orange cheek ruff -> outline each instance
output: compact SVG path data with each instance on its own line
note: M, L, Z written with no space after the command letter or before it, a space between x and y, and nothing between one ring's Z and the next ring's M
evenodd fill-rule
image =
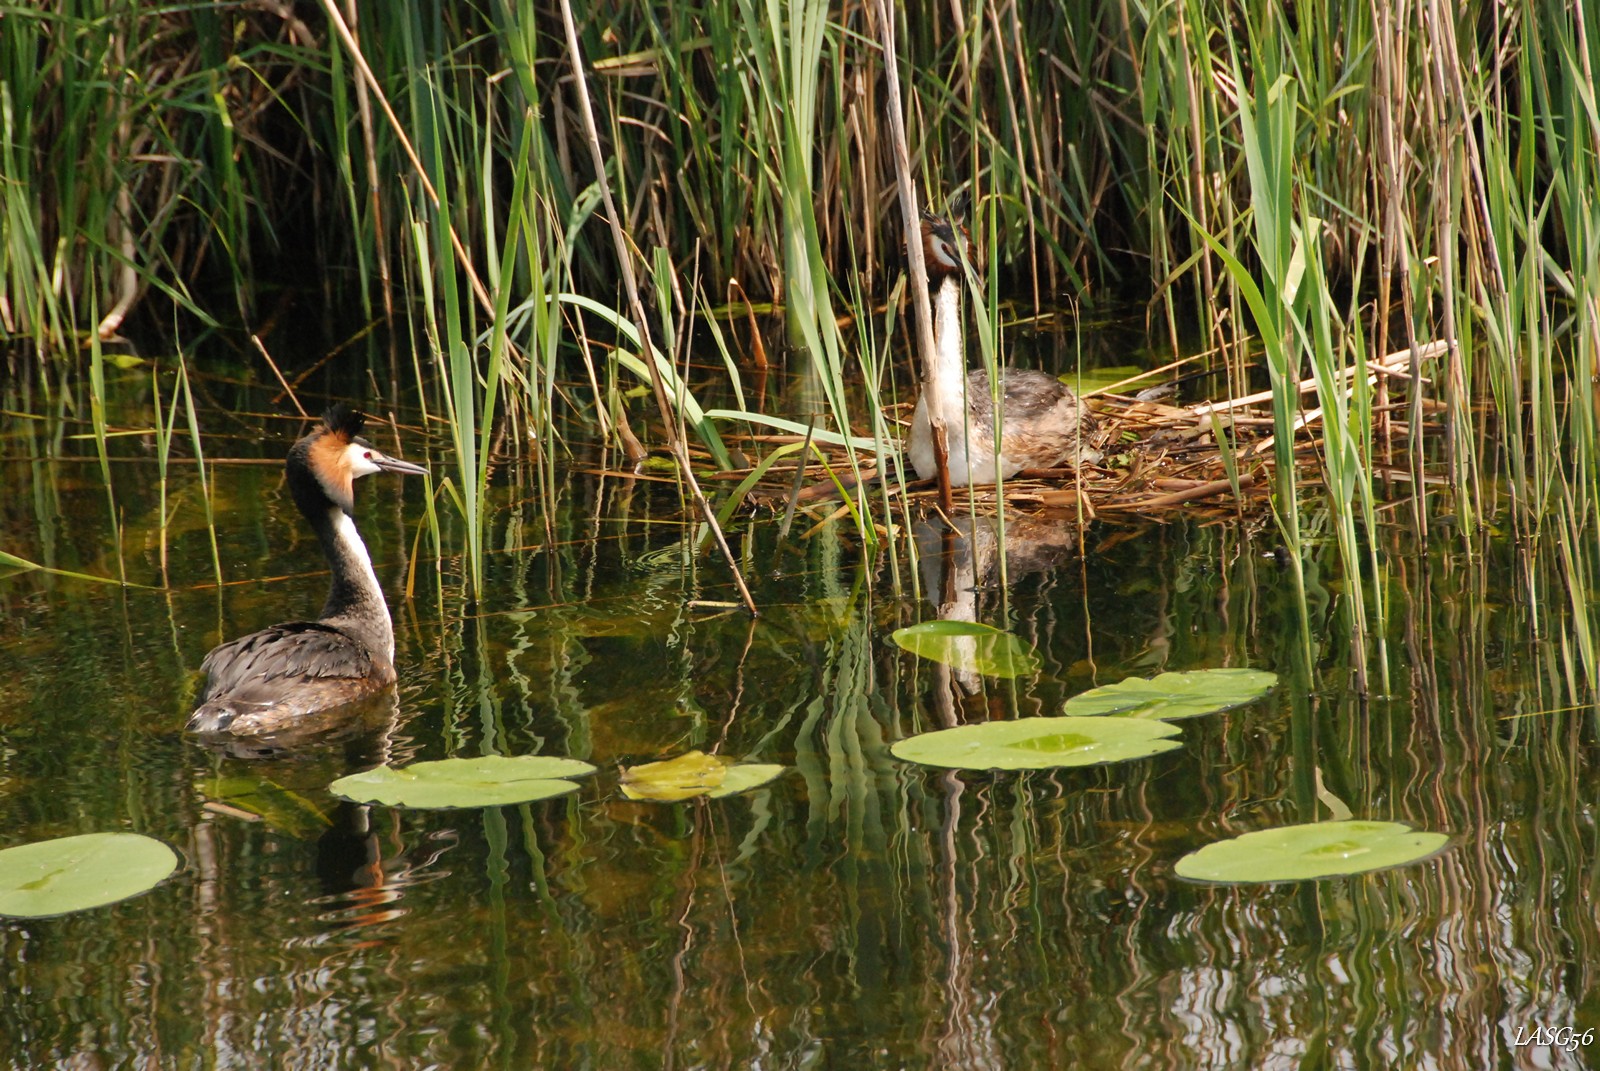
M337 431L331 430L315 439L310 448L310 460L312 469L330 490L337 490L347 502L351 500L353 493L353 475L346 451L350 444L349 437Z

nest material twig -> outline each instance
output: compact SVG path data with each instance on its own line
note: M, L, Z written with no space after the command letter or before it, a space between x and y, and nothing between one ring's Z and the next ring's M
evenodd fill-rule
M1150 513L1176 509L1220 509L1231 515L1265 509L1270 489L1274 424L1270 411L1271 391L1183 407L1105 394L1092 401L1105 458L1101 464L1021 473L1004 482L1004 499L1010 506L1058 509L1082 505L1090 515L1106 512ZM821 462L806 459L805 488L794 496L795 466L775 466L749 496L754 505L782 509L793 499L803 506L837 496L838 486ZM1324 415L1319 407L1301 411L1294 421L1298 457L1313 462L1322 443L1315 433ZM1366 364L1368 384L1381 377L1412 378L1412 352L1407 349ZM972 488L972 500L980 512L999 508L994 487ZM842 449L833 448L824 455L834 474L850 471ZM1426 361L1447 351L1443 340L1418 347L1416 358ZM931 501L935 494L929 481L907 484L908 494ZM1215 434L1217 426L1224 428L1233 451L1231 467ZM794 437L754 435L749 442L793 441ZM1316 390L1316 379L1307 379L1298 384L1302 396ZM1346 398L1355 369L1347 368L1341 374Z

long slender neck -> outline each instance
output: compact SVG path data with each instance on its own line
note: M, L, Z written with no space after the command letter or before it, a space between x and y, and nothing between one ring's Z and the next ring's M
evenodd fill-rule
M327 509L308 516L317 533L332 574L330 591L319 620L352 634L392 662L394 646L392 623L383 594L366 548L351 517L337 506L330 505Z
M942 279L935 297L935 355L930 377L934 384L934 393L944 413L960 416L964 406L964 383L966 371L960 311L960 281L956 276L948 275Z

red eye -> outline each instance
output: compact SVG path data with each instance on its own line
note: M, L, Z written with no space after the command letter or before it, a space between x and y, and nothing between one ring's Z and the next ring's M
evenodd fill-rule
M372 460L373 454L371 451L365 451L364 454L364 458L368 460Z

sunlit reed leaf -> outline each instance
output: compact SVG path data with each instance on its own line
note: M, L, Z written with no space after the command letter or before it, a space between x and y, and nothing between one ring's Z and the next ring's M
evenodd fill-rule
M146 585L136 584L115 578L98 576L44 566L0 550L0 568L12 568L25 571L35 571L57 576L97 583L144 589L148 589Z
M723 409L712 409L705 412L705 417L726 420L735 420L758 424L791 434L809 435L815 442L838 446L848 446L854 449L870 451L875 447L875 441L871 438L856 436L845 436L784 418L761 413Z
M1129 678L1114 684L1098 687L1067 700L1063 707L1063 714L1077 716L1117 714L1166 720L1182 719L1223 711L1262 698L1276 685L1277 675L1267 671L1233 668L1220 668L1194 671L1162 673L1153 678Z
M328 786L334 794L359 802L420 809L467 808L513 804L557 797L577 790L573 779L593 774L595 767L579 760L552 756L532 755L513 757L488 756L427 761L400 768L386 766L340 778Z
M44 841L0 850L0 915L33 918L53 916L109 904L147 892L177 869L178 859L170 847L155 839L137 834L116 832L85 834Z
M998 769L1011 770L1087 766L1141 759L1178 748L1180 728L1161 721L1075 717L1040 717L964 726L918 735L895 743L890 752L903 760L936 767L975 770Z
M1302 824L1253 832L1206 846L1180 859L1175 868L1177 874L1192 881L1231 884L1288 882L1357 874L1419 862L1443 850L1450 839L1446 834L1418 831L1400 822L1349 820Z
M980 623L941 620L926 622L897 630L891 636L897 645L917 655L955 668L993 677L1010 678L1033 675L1041 668L1038 656L1026 642L1012 634Z
M683 422L696 431L720 468L725 469L732 467L720 434L669 360L652 347L656 367L669 400L678 410ZM562 292L555 300L586 311L597 316L620 332L637 350L642 344L638 328L621 313L583 295ZM642 383L648 385L651 381L649 369L641 355L618 349L611 354L616 363L630 372Z

